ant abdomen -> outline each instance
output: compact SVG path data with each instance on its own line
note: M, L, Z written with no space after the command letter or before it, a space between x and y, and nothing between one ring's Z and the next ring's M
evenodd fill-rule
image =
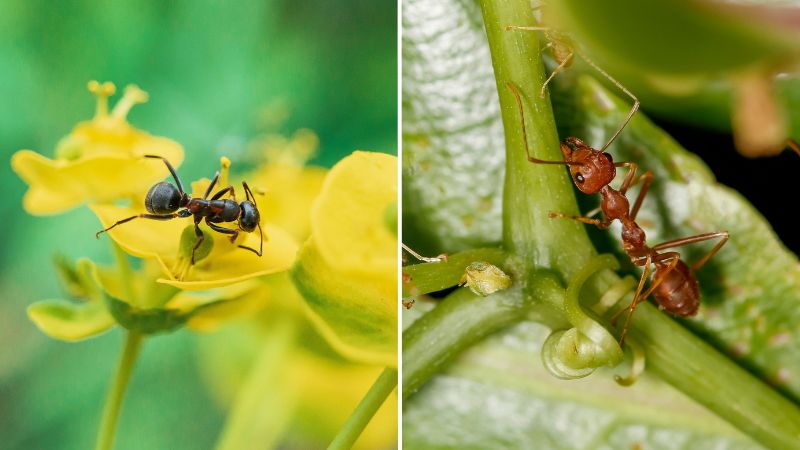
M181 205L182 194L175 186L167 182L162 181L152 186L145 197L145 206L148 212L154 214L168 214L177 211Z
M653 293L654 299L666 311L676 316L683 317L694 316L698 311L700 300L700 296L698 284L693 272L682 260L678 260L677 265L665 274L661 272L668 270L670 263L658 263L652 278L664 277Z

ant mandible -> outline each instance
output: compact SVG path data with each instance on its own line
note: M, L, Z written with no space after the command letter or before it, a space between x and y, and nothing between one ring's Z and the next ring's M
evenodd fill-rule
M195 233L198 238L192 249L191 264L195 264L195 253L205 238L198 225L203 221L214 231L230 235L230 241L234 243L240 231L253 232L257 228L260 235L259 251L241 244L237 247L253 252L260 257L263 251L263 232L260 225L260 214L256 204L255 198L246 182L242 183L247 199L238 204L235 199L234 187L230 185L218 191L209 199L208 198L219 178L221 172L217 171L202 198L192 197L186 193L176 172L167 159L156 155L143 155L147 158L160 159L164 162L175 181L175 185L164 181L157 183L150 188L145 198L145 204L148 214L139 214L118 221L109 227L95 233L97 237L117 226L138 218L142 218L162 221L193 216ZM237 221L238 229L222 227L215 224ZM231 198L221 199L222 195L230 193Z
M505 30L538 31L543 31L548 42L542 50L550 49L557 66L543 83L540 92L540 97L544 98L546 88L553 78L565 69L571 66L576 53L590 66L617 87L624 93L633 100L633 105L627 116L621 125L605 144L600 148L601 152L606 150L620 134L630 121L640 106L638 98L618 81L600 67L576 46L567 34L554 28L542 26L522 26L508 25ZM532 12L541 9L545 5L540 5L532 8Z
M650 247L646 243L646 234L634 220L652 181L653 172L647 171L634 181L638 165L632 162L615 162L609 153L592 148L573 136L562 140L560 148L565 161L546 161L532 157L528 148L522 99L516 87L510 81L507 86L515 96L521 117L523 138L528 159L531 163L567 165L572 179L579 190L586 194L601 193L600 206L585 216L577 216L550 212L550 218L568 218L596 226L601 229L608 228L615 219L622 223L621 238L624 250L634 264L644 268L631 304L627 307L628 315L620 337L620 345L623 344L636 306L652 294L659 307L676 316L687 317L695 315L699 309L700 297L698 284L693 272L703 266L727 242L729 235L727 231L720 231L681 238L669 241ZM661 253L662 250L710 240L715 238L721 239L713 248L690 268L680 258L680 253L673 251ZM609 185L615 179L617 167L627 167L629 171L618 191ZM644 179L642 186L632 209L625 194L630 187ZM651 265L655 265L648 289L644 291L644 285L648 277ZM603 220L591 218L601 210L604 216Z

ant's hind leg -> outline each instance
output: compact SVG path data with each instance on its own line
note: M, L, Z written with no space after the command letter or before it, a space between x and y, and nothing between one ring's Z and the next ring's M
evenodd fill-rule
M207 199L216 184L217 183L220 176L220 172L218 170L215 174L214 178L212 179L203 196L203 199Z
M589 216L596 214L596 213L585 216L581 216L558 213L549 213L548 216L550 218L566 218L578 221L587 224L594 225L600 229L605 229L609 227L612 221L606 220L594 219Z

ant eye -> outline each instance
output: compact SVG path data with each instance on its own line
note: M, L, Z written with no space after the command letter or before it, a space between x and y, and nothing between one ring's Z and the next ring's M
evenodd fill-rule
M583 184L585 180L584 176L583 176L580 172L576 174L576 178L577 182Z
M603 153L603 154L607 159L610 163L613 163L613 160L612 155L606 152Z

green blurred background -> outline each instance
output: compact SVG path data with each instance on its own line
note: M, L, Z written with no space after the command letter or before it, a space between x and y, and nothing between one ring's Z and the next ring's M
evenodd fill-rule
M106 390L122 344L120 329L77 345L54 341L41 334L26 317L25 308L35 300L64 296L51 264L54 253L111 262L108 244L94 239L98 220L84 207L54 217L32 217L23 212L20 201L26 188L7 163L15 150L29 148L51 157L56 143L80 121L93 117L95 104L85 85L89 79L115 82L118 94L127 83L136 83L151 95L149 103L135 107L128 118L135 127L179 141L186 149L186 161L178 170L186 181L213 174L222 153L235 161L245 153L247 142L265 131L290 134L300 126L318 132L322 151L311 163L328 166L356 148L396 153L397 107L396 3L368 1L328 2L320 0L215 2L211 1L64 2L4 0L0 9L0 161L4 238L0 243L0 445L1 449L91 449ZM224 420L201 382L196 361L197 334L181 331L147 341L137 366L122 414L116 449L211 449Z

